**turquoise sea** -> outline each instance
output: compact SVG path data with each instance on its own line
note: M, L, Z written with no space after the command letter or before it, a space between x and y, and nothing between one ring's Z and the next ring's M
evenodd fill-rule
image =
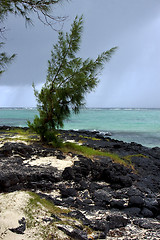
M153 147L157 146L160 147L160 109L93 109L82 109L78 115L72 115L70 119L65 122L64 129L73 129L77 130L80 129L93 130L97 130L104 133L109 132L112 138L120 140L127 142L136 142L149 147ZM34 115L38 112L33 108L0 108L0 125L17 126L23 127L27 126L27 120L34 120Z

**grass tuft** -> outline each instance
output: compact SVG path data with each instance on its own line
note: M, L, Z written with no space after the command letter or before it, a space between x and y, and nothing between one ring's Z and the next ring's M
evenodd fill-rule
M0 132L1 140L6 141L10 141L15 140L15 141L19 140L29 142L38 141L40 139L38 135L34 132L33 133L30 129L16 128L15 129L5 130L1 130Z
M31 197L25 210L26 217L27 223L27 227L33 229L38 229L34 232L38 232L36 237L38 237L36 239L50 240L54 239L55 240L67 240L72 239L66 235L62 236L58 234L59 232L57 225L57 224L64 225L69 225L75 228L78 226L89 234L93 232L94 231L87 226L84 226L82 222L81 221L71 217L67 216L67 213L71 212L70 211L70 209L62 208L56 206L51 202L43 198L42 198L37 194L33 192L28 192L28 193ZM46 218L51 218L51 221L47 225L43 219Z
M116 154L108 152L104 152L99 150L95 150L95 149L89 147L76 144L77 143L66 142L66 144L65 142L61 148L62 151L67 152L71 151L77 154L81 154L85 156L85 157L89 157L92 158L96 156L102 156L111 158L111 159L113 162L121 164L127 167L134 169L134 167L130 159L130 162L128 159L122 158L121 158Z

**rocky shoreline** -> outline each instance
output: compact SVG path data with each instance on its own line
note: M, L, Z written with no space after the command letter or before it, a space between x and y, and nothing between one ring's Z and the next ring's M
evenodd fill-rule
M44 146L40 143L36 142L31 144L27 144L20 142L5 142L0 149L0 193L24 190L28 190L36 192L43 198L48 199L56 205L70 209L68 216L81 221L82 225L75 228L67 225L61 225L58 220L57 226L62 231L71 239L160 239L160 148L154 148L150 149L139 144L133 143L125 143L121 141L114 140L97 132L81 131L66 131L60 130L60 137L64 140L71 140L77 142L81 142L86 146L99 150L114 153L125 159L133 164L134 170L133 169L114 162L110 157L96 156L92 159L72 152L65 153L50 146ZM88 227L93 230L92 236L89 236L82 226ZM41 164L37 164L37 159L42 159ZM55 164L50 164L54 158ZM70 164L63 165L64 161ZM50 221L57 217L53 216Z

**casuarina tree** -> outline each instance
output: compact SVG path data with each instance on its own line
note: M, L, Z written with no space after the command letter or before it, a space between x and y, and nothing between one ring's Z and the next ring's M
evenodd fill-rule
M80 109L85 103L85 95L93 90L97 85L99 81L98 76L104 66L104 63L110 60L111 56L115 51L116 47L110 49L110 50L102 52L95 60L88 58L84 60L80 57L76 56L80 48L81 39L83 27L83 17L76 17L72 25L69 33L64 34L63 32L59 32L58 38L58 42L53 46L53 50L51 52L51 58L48 62L48 70L47 74L46 81L40 92L37 91L34 85L34 92L38 103L37 108L40 116L37 115L32 123L28 122L29 126L37 132L40 136L43 141L52 141L57 139L55 133L57 129L63 127L64 121L70 116L71 112L78 113Z

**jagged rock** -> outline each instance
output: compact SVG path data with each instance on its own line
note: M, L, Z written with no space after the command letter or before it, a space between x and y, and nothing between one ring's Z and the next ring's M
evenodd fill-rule
M86 205L93 204L93 201L90 199L84 199L83 201L85 205L88 204Z
M110 228L109 225L109 224L106 220L98 219L94 220L96 221L92 221L92 223L90 225L94 230L103 232L105 235L105 237L108 232Z
M137 219L132 222L136 225L137 225L142 228L147 229L154 229L154 230L158 229L159 231L160 227L160 223L158 222L153 221L149 219Z
M147 217L150 218L154 216L152 215L154 215L152 211L146 208L143 208L141 212L141 214L144 216L142 217Z
M61 221L61 219L54 214L52 212L51 216L50 220L51 218L51 221Z
M86 208L85 207L89 209L88 203L87 205L85 202L78 198L76 198L74 203L74 207L84 209L82 208Z
M33 152L32 147L27 145L23 143L10 143L8 142L3 145L3 146L0 150L0 152L1 156L8 157L12 155L17 154L19 155L27 158L30 157Z
M82 191L86 189L88 189L88 187L90 183L90 182L87 181L82 179L79 183L79 184L76 189Z
M113 208L122 209L126 207L125 203L126 205L126 201L122 200L117 200L115 199L110 202L110 207Z
M12 186L17 184L19 181L18 177L17 177L16 173L9 173L5 174L3 172L0 176L0 187L3 189L8 188Z
M114 198L117 199L122 199L120 200L124 199L128 199L128 195L127 194L128 188L120 188L122 189L118 189L118 190L114 192Z
M101 189L105 186L98 184L100 183L95 182L91 182L91 184L90 182L88 187L90 192L93 193L97 190L100 189Z
M83 224L87 226L91 224L91 221L85 217L86 216L79 211L77 209L76 211L72 211L68 213L68 216L81 220L83 223Z
M83 200L87 200L91 198L90 194L88 190L83 190L85 191L81 191L78 196Z
M160 220L160 215L159 216L158 214L157 219Z
M131 207L129 208L130 207L126 208L122 211L125 213L129 216L133 216L138 217L140 216L141 209L137 207Z
M63 172L62 175L63 179L66 180L70 180L74 179L74 172L72 168L70 167L66 167Z
M82 156L80 156L79 159L81 161L76 162L78 163L77 166L77 168L79 164L79 169L78 167L77 171L80 170L80 174L81 173L83 177L87 177L88 176L90 171L91 171L93 164L92 160L84 157Z
M124 227L128 224L129 220L128 219L122 216L116 215L111 216L113 215L110 216L107 216L107 220L109 225L110 230L111 229Z
M60 191L63 199L64 198L71 197L75 197L77 194L77 192L75 188L61 188Z
M159 207L160 205L160 197L158 197L157 200Z
M81 230L74 228L69 225L62 225L58 224L57 227L66 234L74 239L81 240L88 240L87 233Z
M76 199L73 197L69 196L69 197L63 199L63 202L68 206L73 206L74 208L75 202Z
M111 195L106 191L102 189L99 189L95 191L93 195L93 199L96 205L105 207L105 206L109 204L111 199Z
M134 187L130 187L128 191L127 192L127 196L131 197L132 196L139 196L143 198L144 197L144 193L138 189Z
M9 230L15 233L20 234L24 234L24 232L26 229L26 221L24 217L18 221L20 225L21 226L19 226L16 228L10 228Z
M153 212L156 213L160 210L158 202L155 198L145 198L144 202L144 206L149 209Z
M115 189L115 185L117 185L118 188L122 187L128 187L132 185L132 180L130 176L127 174L130 174L130 170L128 168L128 170L123 166L119 164L112 164L114 165L107 167L109 168L105 168L103 172L104 178L105 181L108 182L112 183L112 185ZM119 187L118 186L119 184Z
M131 206L138 207L142 207L144 204L144 199L140 196L131 196L129 199L129 205Z

